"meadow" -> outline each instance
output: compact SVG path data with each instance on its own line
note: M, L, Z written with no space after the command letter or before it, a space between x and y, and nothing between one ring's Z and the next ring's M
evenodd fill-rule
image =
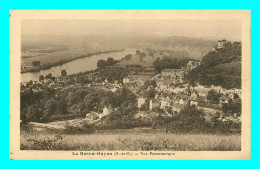
M191 134L168 134L158 130L151 132L150 130L149 132L131 129L126 130L104 131L98 132L94 134L73 135L69 135L41 132L36 133L34 132L22 132L20 140L22 150L73 150L96 151L115 151L119 150L142 151L241 151L241 135L231 135Z

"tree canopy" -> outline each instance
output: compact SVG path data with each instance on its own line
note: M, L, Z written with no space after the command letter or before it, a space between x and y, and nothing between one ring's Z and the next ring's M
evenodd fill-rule
M100 59L97 63L97 67L100 69L104 69L107 65L107 62L106 61L102 59L101 61Z
M108 58L106 63L107 63L108 66L110 66L114 65L116 61L112 58Z
M63 77L67 76L67 73L65 69L64 68L61 72L61 76Z

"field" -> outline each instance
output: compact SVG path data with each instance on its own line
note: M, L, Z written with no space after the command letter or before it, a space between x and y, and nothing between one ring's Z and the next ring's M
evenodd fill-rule
M130 150L135 151L141 150L146 151L154 150L155 151L224 151L241 151L241 135L213 135L199 134L195 135L183 134L167 134L159 130L150 130L128 129L126 130L100 131L94 134L86 135L88 134L80 135L58 135L53 133L39 132L21 132L21 150L69 150L102 151Z
M95 52L100 51L106 51L110 50L119 49L116 45L113 46L103 42L99 38L90 39L90 37L66 37L54 36L56 37L49 36L45 37L39 36L34 36L28 35L22 37L21 50L22 66L32 66L32 61L39 61L43 64L48 64L58 62L61 60L64 60L76 58L86 54Z

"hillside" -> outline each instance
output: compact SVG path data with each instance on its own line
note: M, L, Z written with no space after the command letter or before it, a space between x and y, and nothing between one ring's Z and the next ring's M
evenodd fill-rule
M232 43L228 42L223 49L216 49L216 51L212 51L210 52L202 58L200 66L194 69L188 74L187 79L190 81L199 82L200 84L209 86L210 85L220 85L225 88L241 88L241 43L237 42Z

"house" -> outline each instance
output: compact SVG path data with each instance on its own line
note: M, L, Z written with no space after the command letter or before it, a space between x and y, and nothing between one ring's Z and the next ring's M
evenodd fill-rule
M200 64L200 62L196 60L197 61L193 60L195 61L191 60L193 61L189 61L187 65L187 68L189 71L199 66Z
M241 99L241 89L237 89L233 88L234 89L230 89L227 93L232 93L237 94Z
M149 108L150 110L154 110L160 108L160 101L156 99L151 99L153 100L150 100Z
M211 85L211 89L214 89L216 92L221 93L222 93L223 89L221 86L217 86Z
M187 97L183 97L179 99L179 104L183 106L184 106L188 105L188 101Z
M159 99L161 95L161 93L157 93L155 96L155 99Z
M230 99L226 96L225 95L219 98L220 105L227 104L228 104Z
M140 108L144 103L145 105L145 99L141 97L139 98L138 99L138 108Z
M89 120L95 120L99 119L99 118L98 114L92 111L90 113L86 114L86 119Z
M227 42L224 38L223 40L218 40L217 48L219 49L224 48L224 47Z
M112 112L112 108L107 108L106 105L103 109L103 115L107 115L111 113Z
M128 77L124 77L123 80L124 85L125 84L130 82L130 79Z
M172 109L175 114L178 113L176 114L180 113L181 109L182 109L182 105L178 103L175 103L172 108L174 109Z
M191 94L190 99L197 99L198 98L198 94L194 92L192 93Z
M168 102L165 100L161 100L160 103L160 108L163 109L168 105Z
M189 106L192 107L198 107L198 101L194 99L193 99L189 101L191 102L190 103Z

